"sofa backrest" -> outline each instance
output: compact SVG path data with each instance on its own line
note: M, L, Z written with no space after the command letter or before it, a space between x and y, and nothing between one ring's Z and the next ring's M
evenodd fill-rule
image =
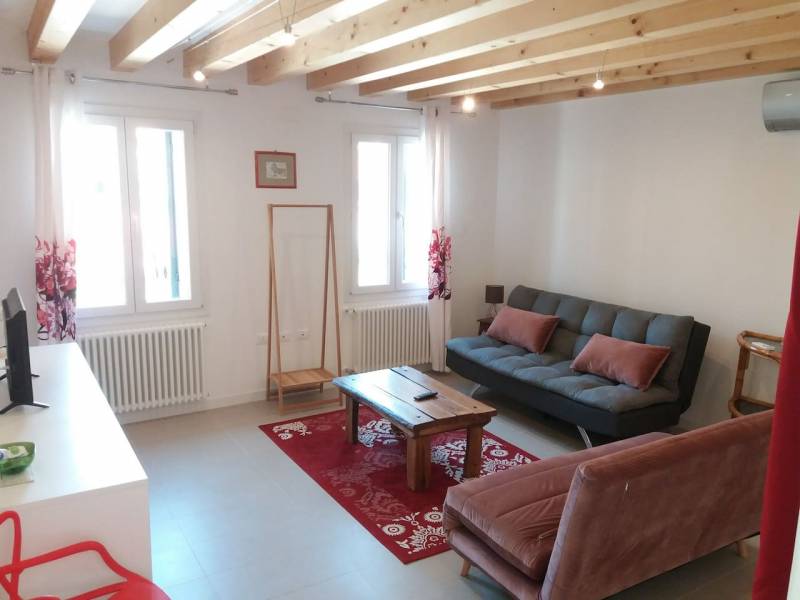
M540 597L544 600L600 599L757 533L759 528L773 410L763 413L728 420L711 426L637 446L582 463L574 474Z
M694 324L693 317L655 313L532 288L520 285L514 288L508 297L508 305L512 307L560 317L559 324L547 348L574 359L594 334L598 333L630 341L671 347L671 354L653 382L675 391L682 387L680 380Z

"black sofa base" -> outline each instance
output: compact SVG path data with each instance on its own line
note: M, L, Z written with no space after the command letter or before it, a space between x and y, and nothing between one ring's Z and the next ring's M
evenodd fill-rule
M625 438L663 429L677 424L683 409L679 402L664 403L621 413L614 413L589 406L496 372L448 350L446 361L448 367L465 378L502 393L519 402L547 414L581 427L591 432L614 438Z

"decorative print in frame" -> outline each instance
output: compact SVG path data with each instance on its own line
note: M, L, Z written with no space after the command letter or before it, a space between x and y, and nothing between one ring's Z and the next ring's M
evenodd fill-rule
M296 189L297 185L296 162L296 153L269 151L255 151L256 188L273 188Z

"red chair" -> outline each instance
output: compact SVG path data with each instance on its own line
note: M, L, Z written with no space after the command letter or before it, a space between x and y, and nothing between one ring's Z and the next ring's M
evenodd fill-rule
M11 563L0 567L0 584L11 600L24 600L18 591L20 575L27 569L83 553L94 552L98 554L108 568L123 580L71 597L67 600L91 600L108 596L109 600L169 600L169 598L158 586L137 574L126 569L116 562L104 546L97 541L87 541L74 544L24 560L21 557L21 541L22 533L20 517L15 511L7 511L0 514L0 526L9 519L13 525L13 543ZM59 596L40 596L31 600L60 600Z

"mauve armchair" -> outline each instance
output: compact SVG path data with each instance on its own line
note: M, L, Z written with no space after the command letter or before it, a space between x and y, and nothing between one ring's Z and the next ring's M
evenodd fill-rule
M543 460L450 487L445 503L445 525L452 548L465 560L462 576L473 566L479 567L516 598L543 600L588 600L604 598L733 543L742 551L741 541L758 533L772 416L770 411L720 423L679 435L653 433L591 449Z

